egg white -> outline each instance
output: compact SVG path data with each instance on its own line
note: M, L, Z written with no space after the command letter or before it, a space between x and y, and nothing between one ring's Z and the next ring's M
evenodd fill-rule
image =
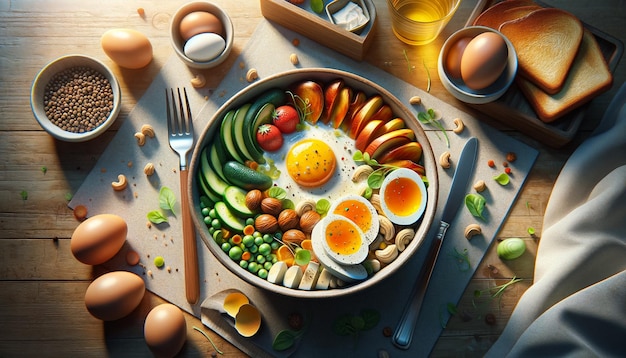
M372 220L371 225L368 230L363 232L365 241L367 245L368 245L374 242L379 232L379 223L378 214L376 210L369 200L360 195L349 194L342 197L332 203L328 213L334 213L337 207L341 205L345 201L350 200L354 200L358 201L367 207L369 211ZM342 215L341 212L337 214Z
M354 141L339 129L335 130L331 126L320 123L316 125L307 124L305 129L297 131L291 134L283 135L284 143L277 151L265 152L264 157L274 165L280 173L277 178L273 178L274 185L287 190L287 197L295 203L301 200L308 199L316 201L325 198L332 203L343 196L350 194L359 194L368 183L353 183L351 179L356 167L353 156L355 150ZM319 139L328 145L334 153L336 162L335 172L332 178L322 186L315 188L302 187L293 180L287 170L285 163L287 155L292 146L303 139Z
M400 168L393 171L385 177L380 189L381 207L384 214L392 223L399 225L411 225L418 221L424 213L427 201L428 200L426 188L424 183L420 176L413 170L405 168ZM421 193L421 198L420 205L416 211L407 216L399 216L389 209L385 200L385 194L388 184L393 180L400 177L406 177L413 181L418 187Z

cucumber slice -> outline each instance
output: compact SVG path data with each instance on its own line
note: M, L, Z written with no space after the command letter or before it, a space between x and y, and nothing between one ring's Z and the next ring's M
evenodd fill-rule
M259 109L255 117L252 124L252 133L254 133L254 138L255 140L251 142L252 147L256 150L262 150L256 140L256 134L260 126L264 124L271 124L273 120L273 114L275 109L275 105L271 103L267 103Z
M219 136L216 136L213 142L210 146L208 156L209 163L211 167L222 180L228 181L223 172L223 163L227 161L225 151L222 146Z
M247 191L236 186L230 186L225 189L224 195L224 201L231 211L236 215L242 218L248 218L254 216L254 214L246 205L246 197Z
M229 161L224 164L223 171L230 183L246 190L258 189L262 191L271 187L273 182L271 178L267 175L254 170L242 164L235 161Z
M198 172L198 176L197 178L198 184L201 190L212 202L216 202L222 200L222 197L215 193L210 189L209 188L203 175L199 170Z
M247 113L251 105L250 103L249 103L242 106L238 109L236 111L233 118L232 131L232 135L235 146L241 156L245 160L249 160L256 161L256 157L252 155L250 151L248 150L249 146L245 143L244 138L244 120ZM262 158L262 152L261 155Z
M223 196L225 190L230 184L227 182L223 181L211 167L208 161L207 151L205 146L205 150L202 151L200 158L200 162L201 170L207 185L209 189L218 195Z
M230 229L239 233L243 232L245 225L245 220L238 217L232 213L228 207L223 201L216 202L215 207L214 206L218 218L223 225Z
M232 135L232 128L235 111L233 110L227 113L224 118L221 125L220 130L220 134L222 142L226 150L232 158L238 162L243 164L244 160L240 155L236 148L236 144Z

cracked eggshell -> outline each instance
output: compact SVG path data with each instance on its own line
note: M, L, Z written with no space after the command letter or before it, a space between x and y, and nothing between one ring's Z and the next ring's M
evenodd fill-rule
M351 265L344 265L336 262L327 255L322 242L324 240L323 229L323 225L319 222L314 228L311 237L312 248L321 265L334 276L346 282L353 282L363 280L367 278L367 272L363 265L359 264Z

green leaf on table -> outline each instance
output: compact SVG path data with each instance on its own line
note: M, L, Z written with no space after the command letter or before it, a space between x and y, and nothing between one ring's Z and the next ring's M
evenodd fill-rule
M484 220L483 213L485 207L486 201L482 195L478 194L468 194L465 198L465 202L466 206L472 215L481 219Z
M152 210L154 211L150 211L147 215L147 218L151 223L158 224L165 222L169 222L166 216L164 216L162 212L158 210Z
M315 13L320 14L324 11L324 1L322 0L311 0L310 7L311 5L311 8Z
M296 338L297 340L298 334L290 330L281 330L275 337L272 344L272 348L277 351L282 351L286 350L290 348L294 345Z
M508 185L510 181L510 176L505 173L501 173L498 175L493 177L494 180L499 184L503 186Z
M362 330L368 330L373 328L377 325L380 320L380 314L378 311L371 309L365 309L361 312L361 316L364 322L364 326L363 326Z
M176 201L176 197L172 190L165 186L160 189L159 196L159 206L161 209L168 210L174 212L174 208Z

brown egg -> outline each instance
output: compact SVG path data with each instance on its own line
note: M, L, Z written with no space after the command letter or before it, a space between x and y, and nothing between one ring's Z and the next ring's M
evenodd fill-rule
M138 31L130 29L113 29L104 33L101 38L101 46L104 51L111 60L121 67L132 69L138 69L144 67L150 63L153 57L153 51L152 46L148 38L142 33Z
M455 78L461 78L461 61L463 53L468 44L472 39L471 37L464 37L459 39L449 48L445 62L445 68L450 77Z
M461 60L461 71L462 79L469 88L476 90L484 89L496 81L502 73L507 65L508 49L505 41L499 34L491 32L486 32L475 36L466 47Z
M76 228L71 237L70 246L71 251L75 258L81 262L90 265L99 265L113 258L120 250L125 242L128 229L127 225L123 218L113 214L100 214L92 217L84 221Z
M89 285L85 294L85 304L87 309L91 315L104 321L113 321L124 317L131 313L140 304L145 292L145 284L142 278L133 273L124 271L114 271L105 274L97 278Z
M180 34L183 40L186 41L197 34L206 33L215 33L223 37L224 37L223 25L218 17L211 13L203 11L196 11L188 14L181 20L179 27Z
M166 358L173 357L180 351L186 340L187 334L186 322L183 313L177 306L168 303L157 306L151 310L146 318L144 325L144 338L151 351L158 357L162 357Z

